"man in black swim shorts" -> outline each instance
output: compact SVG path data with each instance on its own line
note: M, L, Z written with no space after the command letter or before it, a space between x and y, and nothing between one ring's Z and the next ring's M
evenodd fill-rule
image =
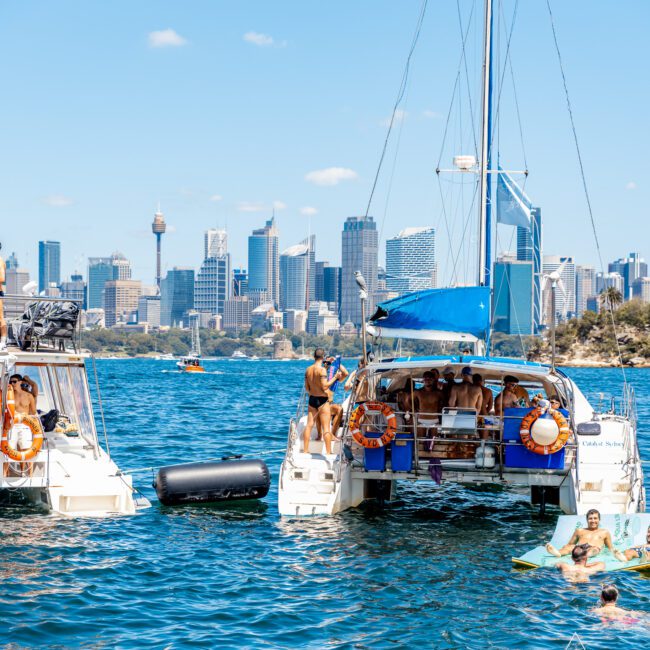
M303 435L303 453L309 453L309 446L312 429L317 419L319 421L326 449L326 454L331 454L332 435L331 430L331 414L327 392L331 385L340 379L340 370L328 381L327 372L323 364L325 353L322 348L317 348L314 353L314 363L305 371L305 388L309 398L307 423Z
M646 544L639 546L630 548L624 551L625 560L629 561L633 559L641 559L650 560L650 527L649 525L646 535Z

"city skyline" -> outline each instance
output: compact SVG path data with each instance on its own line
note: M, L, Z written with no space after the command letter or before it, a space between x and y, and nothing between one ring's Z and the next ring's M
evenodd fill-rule
M84 269L88 258L120 249L133 264L134 276L153 285L150 221L159 201L169 227L163 238L163 274L175 265L199 267L201 254L191 243L208 227L228 229L233 266L245 265L247 237L252 227L275 212L282 250L313 233L323 243L339 231L348 215L363 215L418 10L418 3L396 4L379 0L371 11L334 1L325 11L282 3L223 7L203 2L194 17L175 6L144 2L129 10L129 21L120 20L125 2L88 8L90 20L82 31L71 6L56 4L31 7L19 3L5 8L0 41L5 60L12 61L5 78L8 96L16 98L3 108L11 125L0 161L7 188L0 203L3 227L1 236L6 252L15 250L24 267L36 268L37 250L29 234L63 243L62 277ZM650 10L646 2L629 2L612 12L605 2L574 2L555 6L558 30L604 258L613 259L629 247L621 223L641 230L648 202L648 185L637 173L648 145L643 113L648 93L643 59L637 51ZM547 235L560 242L575 241L573 251L553 250L601 269L595 253L557 73L545 9L526 2L519 9L512 47L530 173L526 189L544 209ZM433 175L457 62L458 36L438 27L456 22L456 7L444 4L429 8L414 58L408 99L398 115L401 145L392 187L384 170L371 212L378 220L380 261L383 266L384 242L409 223L436 228L439 250L446 250ZM341 28L342 16L350 26L365 22L367 37L361 45L356 30ZM523 167L523 161L508 141L512 166ZM326 257L340 265L336 246ZM596 42L607 42L607 51L594 49ZM336 30L336 48L326 35ZM611 160L627 161L612 169ZM71 96L86 98L71 104Z

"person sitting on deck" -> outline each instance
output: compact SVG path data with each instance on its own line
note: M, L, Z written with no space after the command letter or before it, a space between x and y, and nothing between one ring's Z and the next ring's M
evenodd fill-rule
M303 435L303 447L304 453L309 453L309 446L313 427L316 420L320 421L327 454L331 454L332 439L331 426L331 418L329 402L327 391L332 384L340 379L339 371L328 381L327 372L323 365L325 354L323 348L317 348L314 352L314 363L305 371L305 390L309 396L307 421Z
M480 415L488 415L492 412L494 404L494 399L492 391L484 385L484 381L482 375L476 372L472 377L472 381L475 386L479 386L481 388L482 396L482 400L480 412Z
M443 369L442 374L445 382L441 388L442 392L442 402L441 407L445 407L448 406L451 393L452 390L455 385L455 373L452 366L448 366Z
M423 387L414 392L417 400L417 412L422 414L423 418L418 415L418 426L424 428L423 434L427 428L438 426L439 420L439 414L441 413L443 397L443 392L438 388L435 374L431 371L425 371L423 374Z
M588 545L576 545L571 552L573 563L572 565L565 562L556 563L556 566L562 573L566 577L575 580L586 581L589 576L600 571L604 571L606 567L605 563L601 561L597 562L587 563L589 556Z
M17 414L30 415L37 415L36 403L36 399L38 395L38 387L36 383L26 375L14 374L10 377L10 382L14 390L15 410Z
M462 383L453 385L450 395L448 406L453 407L466 408L475 409L479 414L481 411L483 398L483 394L481 388L473 383L473 373L471 367L467 366L462 369L461 373Z
M415 389L415 383L412 377L407 378L405 386L397 392L396 398L398 409L403 415L403 418L406 423L410 422L412 418L412 414L419 411L419 398L417 389Z
M650 526L649 526L646 533L646 544L626 549L623 554L627 562L635 559L641 559L645 561L650 561Z
M569 542L558 550L552 544L548 543L545 547L548 553L556 557L560 557L572 552L576 547L581 546L586 547L586 551L589 557L599 554L605 545L617 559L622 562L626 561L625 556L618 550L614 548L609 530L600 527L600 512L594 508L586 512L587 528L580 528L576 529Z
M495 398L494 405L495 412L498 416L503 414L504 409L516 407L530 407L530 401L528 393L524 388L519 386L519 381L517 377L507 374L504 378L504 390Z

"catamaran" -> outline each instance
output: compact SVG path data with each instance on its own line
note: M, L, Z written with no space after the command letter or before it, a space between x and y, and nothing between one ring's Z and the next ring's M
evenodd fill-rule
M134 514L137 508L151 505L145 498L135 499L131 477L122 474L110 455L106 438L105 449L100 445L89 386L87 368L95 363L90 354L81 351L79 345L78 302L63 299L19 296L4 296L5 314L9 315L12 304L21 316L9 323L13 337L8 347L0 352L0 387L3 422L0 461L2 468L0 479L0 500L22 499L53 513L66 516L102 516L114 514ZM104 421L98 384L97 386L102 427Z
M456 346L457 352L432 356L382 358L380 346L373 360L359 370L352 394L343 402L344 416L329 455L312 431L308 449L303 449L307 396L303 393L295 416L290 421L286 451L279 475L278 502L281 515L331 515L359 505L369 498L393 499L399 481L445 484L499 486L528 494L532 504L558 506L566 514L581 515L594 506L603 514L628 514L646 511L643 472L637 444L637 419L633 389L625 382L622 396L603 409L591 404L575 381L554 365L489 356L491 303L494 299L490 275L492 249L491 176L502 178L512 187L511 176L492 166L492 129L493 23L492 0L485 0L480 156L456 155L454 173L476 176L479 197L477 285L419 291L382 303L366 323L364 306L368 296L362 278L358 277L362 310L364 355L368 333L376 341L383 339L413 339ZM447 376L446 387L453 390L454 377L480 375L483 385L497 395L517 384L521 401L491 412L446 405L432 413L415 408L414 392L423 384L425 372ZM553 304L561 272L548 275ZM523 195L512 188L510 199L517 209ZM550 329L554 331L556 314L552 304Z

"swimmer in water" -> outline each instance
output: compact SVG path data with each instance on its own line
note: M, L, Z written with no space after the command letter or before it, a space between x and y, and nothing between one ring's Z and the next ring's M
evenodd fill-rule
M619 592L616 586L612 584L607 584L602 587L600 599L600 606L594 610L602 620L617 621L632 623L637 622L639 619L632 617L634 613L619 607L617 603L619 595Z
M611 535L607 529L599 527L600 521L600 515L599 511L595 509L591 509L586 513L587 524L587 528L580 528L575 531L569 542L558 550L552 544L548 543L545 548L549 554L559 557L569 554L577 546L587 546L589 558L601 552L603 546L607 547L617 560L624 562L626 561L625 556L618 550L613 547Z
M605 563L601 561L599 562L587 563L589 556L586 545L578 545L573 548L571 555L573 560L573 564L562 562L555 565L562 572L563 576L575 582L586 582L590 576L600 571L605 571Z

